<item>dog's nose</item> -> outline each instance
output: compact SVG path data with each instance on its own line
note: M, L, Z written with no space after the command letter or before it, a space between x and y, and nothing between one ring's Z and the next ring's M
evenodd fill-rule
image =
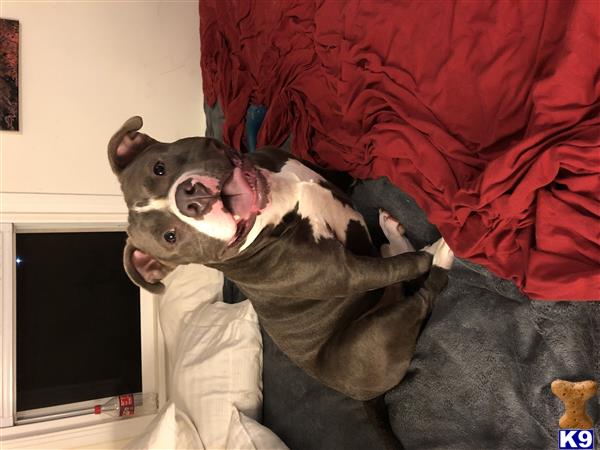
M176 189L175 198L177 207L182 214L196 219L200 218L205 214L210 211L210 208L216 199L204 185L190 178L181 183Z

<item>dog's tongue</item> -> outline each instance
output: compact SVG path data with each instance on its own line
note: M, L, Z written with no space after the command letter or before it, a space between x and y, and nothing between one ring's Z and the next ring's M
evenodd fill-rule
M246 180L241 169L237 166L228 180L224 184L222 190L222 197L224 205L232 214L240 216L243 219L248 219L254 208L254 193Z

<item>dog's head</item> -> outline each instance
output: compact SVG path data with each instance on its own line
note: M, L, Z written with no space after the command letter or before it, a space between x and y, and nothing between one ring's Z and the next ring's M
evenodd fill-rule
M108 155L111 168L118 178L129 210L128 240L124 252L124 266L131 279L140 286L152 292L159 293L165 288L160 280L178 265L192 263L218 263L235 255L252 227L257 216L267 203L268 189L264 175L239 153L214 139L197 137L182 139L172 143L162 143L138 131L142 126L142 119L136 116L129 119L112 137L108 146Z

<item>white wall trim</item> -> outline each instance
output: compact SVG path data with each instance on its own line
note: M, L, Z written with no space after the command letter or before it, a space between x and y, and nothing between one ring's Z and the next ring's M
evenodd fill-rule
M2 422L0 430L0 445L1 449L46 448L75 448L132 438L140 434L156 414L126 419L105 421L101 416L84 416L45 422L21 425L14 425L14 326L14 279L12 283L2 283L2 296L0 306L0 323L2 327L1 359L3 376L0 385L2 396ZM9 248L14 253L14 232L69 231L94 231L124 230L127 222L127 209L121 195L52 194L1 192L0 197L0 220L2 228L2 250ZM158 392L160 408L166 400L166 390L164 340L158 321L157 297L140 290L140 309L141 315L143 392ZM10 261L1 261L2 279L14 278L14 254Z
M60 193L32 193L0 192L0 221L24 224L31 223L79 223L83 222L112 223L127 223L127 208L121 195L95 195Z
M0 291L0 324L2 328L0 332L0 358L1 362L0 373L0 390L2 397L0 404L0 429L14 424L14 406L15 390L14 377L15 331L13 325L15 318L14 292L15 280L14 266L13 262L15 257L14 242L14 229L12 225L2 223L0 227L1 234L0 245L0 273L2 287ZM4 261L5 256L10 261Z
M166 368L164 336L160 327L158 314L159 312L158 297L140 288L140 320L141 342L141 351L143 392L154 392L158 394L159 407L166 403Z

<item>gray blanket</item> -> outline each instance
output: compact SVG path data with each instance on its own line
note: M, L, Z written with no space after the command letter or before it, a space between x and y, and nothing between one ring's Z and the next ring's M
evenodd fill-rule
M550 383L558 378L574 381L589 379L600 380L600 302L549 302L533 301L521 294L511 282L496 277L479 265L458 258L450 273L449 285L436 302L435 307L419 339L416 352L407 376L386 398L393 427L407 449L557 449L558 420L563 411L562 404L550 391ZM355 189L353 197L359 208L372 220L374 205L383 207L399 218L406 227L410 238L420 246L437 237L433 227L426 220L425 215L412 199L384 179L362 183ZM597 422L599 415L599 401L597 397L588 402L588 412Z

